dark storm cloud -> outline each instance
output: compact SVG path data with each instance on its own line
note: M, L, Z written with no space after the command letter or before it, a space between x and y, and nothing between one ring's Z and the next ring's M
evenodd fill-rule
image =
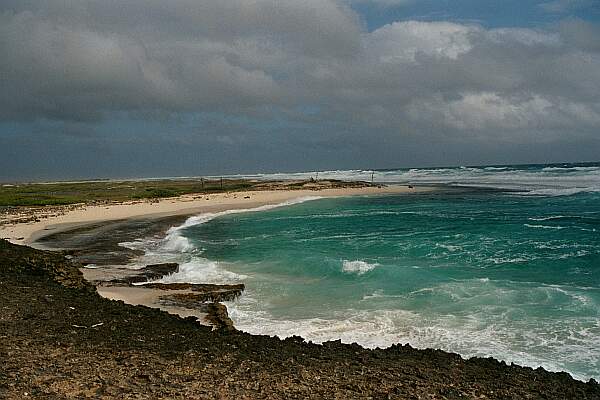
M367 33L348 3L332 0L283 1L222 0L217 2L140 0L122 1L103 0L79 2L49 1L5 1L0 7L0 83L0 118L4 121L52 120L94 124L118 113L167 115L173 117L188 113L217 112L233 118L249 114L268 125L283 115L289 125L302 124L313 127L300 132L318 132L322 140L341 140L346 134L350 143L360 143L365 132L371 132L367 140L397 141L404 136L429 137L433 140L450 137L472 140L501 140L515 143L596 136L600 123L600 34L597 26L573 19L548 30L524 29L487 29L477 25L442 22L396 22ZM244 133L208 129L213 135L234 138ZM293 135L297 130L280 126L271 136ZM550 2L547 7L552 8L566 2ZM303 112L314 107L318 112Z
M0 49L4 59L0 67L5 87L1 101L3 118L36 118L88 120L100 117L103 111L157 109L174 112L202 110L221 107L250 108L268 104L284 104L289 96L290 75L306 59L350 56L358 50L360 32L353 14L347 9L332 2L313 1L278 3L277 8L269 1L248 2L238 1L203 2L179 0L175 1L115 1L77 2L67 9L62 2L15 3L12 7L5 5L0 16Z

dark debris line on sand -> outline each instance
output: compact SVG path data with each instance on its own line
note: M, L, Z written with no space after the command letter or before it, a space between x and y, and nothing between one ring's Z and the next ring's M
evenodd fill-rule
M457 355L440 351L420 350L398 345L385 350L366 350L359 346L330 342L320 345L310 344L297 337L285 340L224 330L213 331L196 323L193 318L183 319L156 309L130 305L101 298L75 267L59 253L44 252L0 241L0 399L44 398L53 399L78 398L116 398L139 399L175 398L197 399L212 398L280 398L284 399L303 398L435 398L562 399L567 398L600 399L600 386L594 382L585 383L574 380L567 374L506 365L492 359L473 359L465 361Z

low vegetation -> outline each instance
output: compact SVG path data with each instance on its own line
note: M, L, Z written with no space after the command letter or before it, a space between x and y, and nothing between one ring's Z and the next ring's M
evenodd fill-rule
M222 192L231 192L247 190L318 190L323 189L377 186L366 182L346 182L338 180L298 180L264 181L245 179L199 179L173 179L126 181L92 181L70 182L36 183L0 184L0 207L5 208L19 207L58 206L83 203L91 204L174 197L186 194L204 194Z
M223 191L233 191L251 189L258 182L246 180L223 180L188 179L184 180L162 180L128 181L61 182L53 183L28 183L0 186L0 206L31 206L62 205L82 203L122 201L171 197L187 194L198 193L211 193Z

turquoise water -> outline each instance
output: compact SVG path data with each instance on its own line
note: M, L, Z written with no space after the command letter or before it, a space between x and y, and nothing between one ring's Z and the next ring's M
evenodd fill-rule
M248 285L244 296L227 306L237 327L248 332L283 336L298 335L317 342L334 339L380 348L399 342L422 348L440 348L466 356L491 356L510 362L553 370L566 370L579 379L600 378L600 193L590 184L600 172L598 165L554 167L529 167L521 174L566 174L558 186L546 183L521 192L456 188L422 194L316 199L292 205L253 212L210 215L191 220L169 237L170 250L187 256L174 280L228 282L241 281ZM575 177L579 185L585 173L588 187L565 183ZM464 172L457 168L456 176Z

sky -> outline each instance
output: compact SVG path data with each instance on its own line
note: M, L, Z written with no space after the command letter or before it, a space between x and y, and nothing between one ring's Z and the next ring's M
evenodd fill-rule
M600 0L209 0L0 0L0 181L217 175L221 174L352 169L591 161L600 161Z

